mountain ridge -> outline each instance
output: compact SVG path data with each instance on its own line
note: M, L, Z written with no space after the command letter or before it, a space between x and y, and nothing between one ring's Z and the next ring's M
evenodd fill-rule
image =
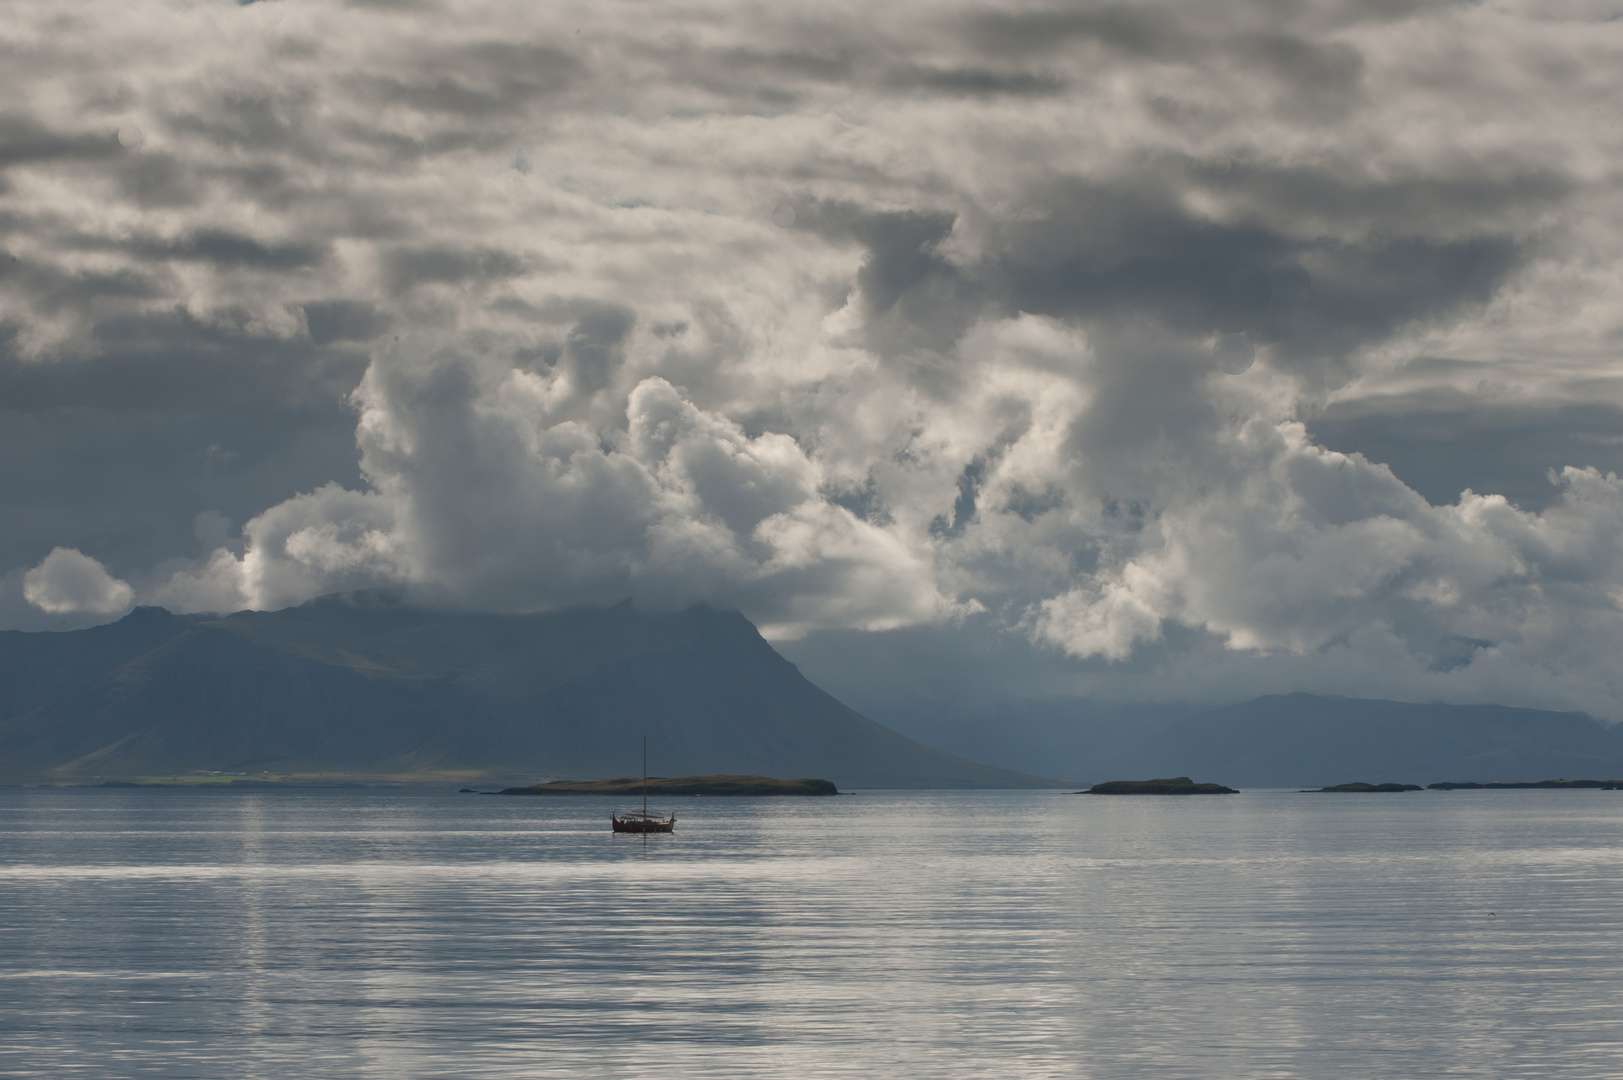
M1294 788L1326 786L1367 779L1420 784L1441 781L1524 781L1554 778L1623 776L1623 729L1605 726L1582 714L1488 704L1456 705L1297 693L1265 696L1218 708L1135 706L1129 709L1081 700L1029 703L991 720L960 719L932 725L924 719L890 721L901 731L948 751L1012 769L1036 760L1083 782L1181 774L1202 775L1240 786Z
M588 778L622 773L638 737L646 733L664 774L825 775L843 787L1058 787L1061 782L979 765L916 742L856 713L806 680L742 615L703 607L652 615L626 604L528 615L434 613L373 592L324 597L283 611L187 617L145 607L104 628L0 637L0 672L18 672L0 717L0 774L19 776L158 775L192 771L391 774L438 771L527 778Z

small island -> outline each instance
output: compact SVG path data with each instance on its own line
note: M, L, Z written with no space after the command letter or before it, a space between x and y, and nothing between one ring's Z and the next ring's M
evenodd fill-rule
M1420 786L1413 784L1388 783L1374 784L1363 782L1353 782L1317 789L1306 789L1302 793L1394 793L1425 790Z
M839 794L835 784L828 780L809 778L784 779L752 775L711 775L670 778L652 776L646 780L646 793L651 796L818 796ZM640 796L645 788L641 777L597 780L557 780L525 787L506 788L496 794L505 795L597 795Z
M1428 789L1445 791L1460 790L1499 789L1584 789L1617 790L1623 789L1623 780L1574 780L1559 779L1533 782L1440 782L1427 785Z
M1109 795L1215 795L1240 793L1236 790L1216 783L1194 783L1188 776L1137 781L1113 781L1096 784L1086 791L1069 793L1076 794Z

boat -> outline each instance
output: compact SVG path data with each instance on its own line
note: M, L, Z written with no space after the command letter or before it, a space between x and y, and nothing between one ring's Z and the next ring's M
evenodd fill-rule
M612 830L617 833L670 833L674 831L675 817L664 817L632 811L624 814L611 816Z
M643 739L644 760L643 777L643 806L640 812L635 811L611 815L612 830L616 833L672 833L677 819L674 815L667 817L649 813L647 807L647 758L646 735Z

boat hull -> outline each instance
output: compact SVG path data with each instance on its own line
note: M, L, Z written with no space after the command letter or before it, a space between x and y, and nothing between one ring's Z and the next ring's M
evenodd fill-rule
M611 816L612 830L617 833L673 833L676 818L641 817L637 814L625 817Z

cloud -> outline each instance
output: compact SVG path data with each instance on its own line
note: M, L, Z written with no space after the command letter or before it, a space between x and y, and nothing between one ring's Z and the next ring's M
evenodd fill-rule
M1312 438L1320 444L1388 464L1403 481L1434 504L1452 503L1465 488L1501 494L1523 509L1540 511L1560 500L1564 488L1552 479L1550 462L1584 461L1607 472L1623 472L1623 411L1603 394L1587 402L1535 402L1514 388L1480 379L1478 385L1464 390L1445 388L1336 403L1308 421ZM1467 456L1452 451L1461 445L1473 448Z
M1518 510L1501 497L1464 493L1456 504L1433 508L1378 465L1313 447L1293 424L1278 430L1255 425L1237 435L1259 459L1246 474L1244 492L1214 490L1171 511L1144 533L1135 555L1084 586L1040 603L1031 631L1079 656L1127 657L1137 642L1157 640L1164 622L1174 622L1218 635L1231 649L1305 656L1342 648L1360 632L1375 630L1401 643L1410 661L1440 673L1479 663L1496 668L1507 655L1573 681L1568 691L1596 707L1619 690L1610 671L1588 660L1595 633L1614 640L1623 586L1623 548L1615 528L1623 521L1623 481L1592 469L1565 469L1558 502L1539 516Z
M1478 5L1380 4L893 5L856 14L809 4L651 8L596 4L379 7L322 0L267 6L91 3L65 33L57 6L26 0L5 31L17 68L0 92L0 367L9 499L0 566L26 568L61 544L96 550L142 599L189 611L279 606L338 589L390 584L436 604L501 611L607 601L738 606L781 641L811 634L995 633L1037 649L1056 686L1103 693L1232 697L1266 689L1344 689L1460 699L1484 695L1623 715L1607 652L1623 644L1614 417L1619 411L1619 170L1617 24Z
M102 615L122 614L132 607L134 591L127 582L112 577L99 561L74 549L58 547L23 576L23 594L28 602L46 613L55 615L92 614Z
M427 348L415 340L387 350L356 391L363 467L374 491L356 492L332 484L281 504L247 523L241 556L221 549L193 568L177 572L152 595L177 611L280 607L337 589L383 584L409 586L432 600L499 610L527 610L557 604L611 601L629 595L662 607L705 601L748 606L769 632L793 634L822 625L890 626L934 618L951 608L933 585L929 566L883 530L822 498L822 471L793 439L778 433L747 434L735 421L701 410L661 377L638 380L609 430L593 431L571 415L600 378L566 365L542 375L509 367L501 358L469 352L452 339Z

